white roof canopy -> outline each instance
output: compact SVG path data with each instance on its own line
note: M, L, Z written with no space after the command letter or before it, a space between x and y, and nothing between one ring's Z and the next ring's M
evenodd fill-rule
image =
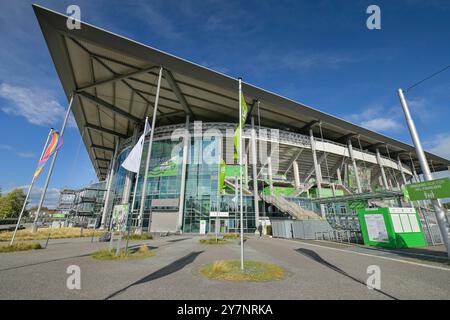
M40 25L67 97L76 92L73 107L73 112L80 131L83 135L83 139L91 160L100 179L105 178L117 139L130 137L136 125L142 125L146 116L152 115L159 66L164 68L158 107L157 125L184 123L186 114L190 114L191 120L230 122L238 122L238 80L228 76L82 22L80 30L69 30L66 25L67 16L36 5L32 5ZM251 113L256 101L260 101L261 125L305 134L311 126L318 137L320 135L316 124L320 122L325 139L342 142L359 136L363 149L373 150L378 146L382 154L400 158L409 164L411 155L415 163L416 171L421 172L412 146L356 125L244 82L243 91ZM450 161L427 152L427 157L437 171L446 170L450 165Z

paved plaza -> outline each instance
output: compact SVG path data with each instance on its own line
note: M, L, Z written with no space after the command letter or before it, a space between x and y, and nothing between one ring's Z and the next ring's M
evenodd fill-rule
M288 277L280 281L244 283L210 280L198 275L199 266L221 259L239 259L240 250L238 241L224 245L205 245L198 243L198 236L182 235L159 238L145 241L132 241L131 246L137 246L145 242L156 252L156 256L142 260L114 261L99 261L89 257L92 252L107 247L108 243L91 242L91 238L50 240L47 249L26 252L0 253L0 299L450 299L450 265L446 262L444 253L435 248L413 252L376 250L372 248L321 241L300 241L281 239L250 237L245 244L246 259L258 260L276 263L289 271ZM69 290L65 283L69 276L66 271L69 265L78 265L81 271L81 290ZM369 290L365 282L369 276L367 266L376 265L381 269L381 290Z

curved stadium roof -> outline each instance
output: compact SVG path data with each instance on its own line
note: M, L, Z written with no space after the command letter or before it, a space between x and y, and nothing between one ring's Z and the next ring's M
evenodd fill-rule
M136 125L141 125L147 115L151 117L155 98L158 70L161 65L164 70L158 107L157 126L168 124L184 123L187 113L193 120L237 122L238 108L238 80L223 74L88 24L82 22L80 30L69 30L66 26L67 16L34 4L33 7L67 97L73 92L77 92L72 109L80 132L86 131L82 136L89 155L99 179L105 178L117 138L130 138ZM256 100L260 101L261 125L299 133L307 133L308 129L319 130L314 125L320 121L324 138L338 142L344 142L348 139L359 135L362 148L372 151L377 147L384 146L379 150L384 156L399 157L409 164L411 155L417 172L421 172L415 153L415 149L410 145L356 125L305 105L244 82L243 90L250 109ZM450 165L450 161L436 155L427 153L428 160L437 171L446 170Z

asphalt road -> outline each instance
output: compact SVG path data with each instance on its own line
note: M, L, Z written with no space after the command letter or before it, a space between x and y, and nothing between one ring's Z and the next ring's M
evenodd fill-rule
M47 249L27 252L0 253L0 299L359 299L450 299L450 265L440 262L430 261L419 256L415 260L400 254L392 254L365 248L316 241L312 242L252 237L245 244L245 258L278 263L289 271L289 276L282 281L242 283L209 280L198 275L198 268L202 265L220 259L239 259L240 248L237 241L231 244L215 246L198 244L198 237L186 236L175 236L146 241L132 241L132 245L146 243L153 247L157 255L143 260L117 261L96 261L88 255L108 244L95 242L91 243L89 238L51 240ZM78 265L81 271L81 290L69 290L66 285L67 275L66 270L69 265ZM377 265L381 272L381 290L367 289L367 266Z

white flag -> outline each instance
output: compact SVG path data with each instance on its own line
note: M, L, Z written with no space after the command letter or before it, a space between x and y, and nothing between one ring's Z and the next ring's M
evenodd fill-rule
M139 170L142 154L144 143L145 137L147 133L151 131L150 125L147 124L147 120L146 119L145 129L144 127L144 132L141 136L138 141L122 164L120 165L124 168L129 171L137 173Z

